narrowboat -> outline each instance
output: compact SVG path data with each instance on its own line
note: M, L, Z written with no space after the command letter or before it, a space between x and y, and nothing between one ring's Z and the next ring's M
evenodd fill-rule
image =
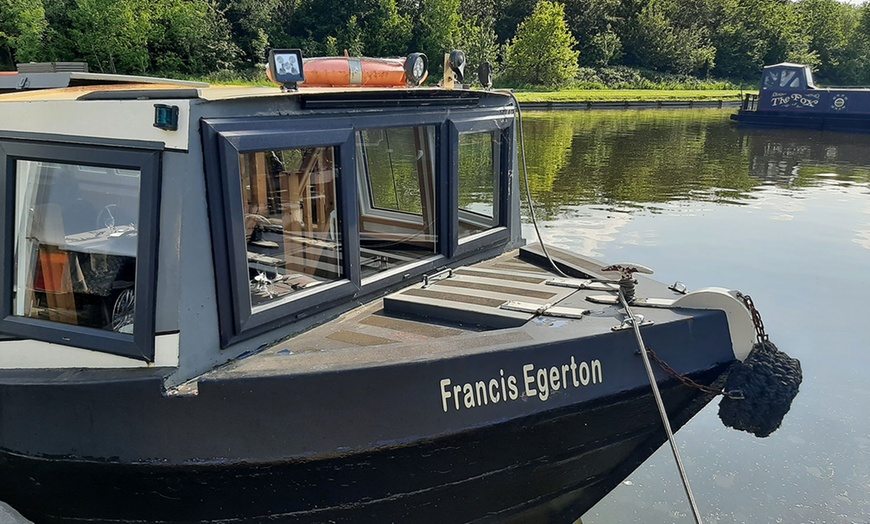
M398 86L304 87L304 62L297 50L273 51L269 71L280 87L231 87L153 78L95 74L68 64L33 65L0 77L0 247L0 499L36 523L399 522L571 522L592 506L665 442L666 432L653 397L659 388L669 423L678 429L720 392L729 368L749 355L759 335L751 306L735 292L717 288L689 292L652 281L637 264L608 264L521 238L518 104L508 92L419 86L425 74L420 55L408 58L406 79ZM651 385L638 332L658 356Z
M810 66L790 63L781 63L764 67L759 94L746 94L737 113L730 116L733 120L743 125L779 127L791 127L824 130L870 132L870 88L844 88L840 87L822 88L816 87Z

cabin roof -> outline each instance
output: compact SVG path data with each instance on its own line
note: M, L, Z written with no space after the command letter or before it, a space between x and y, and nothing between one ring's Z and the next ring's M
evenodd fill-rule
M215 101L246 98L289 97L308 95L326 95L367 94L371 96L380 93L396 96L400 93L408 93L415 97L438 97L437 93L447 93L443 89L435 87L412 88L342 87L301 87L299 91L284 93L278 87L256 86L206 85L206 87L182 86L171 84L118 84L113 85L93 85L51 89L13 91L4 93L0 90L0 102L47 101L104 100L154 99L198 99L206 101ZM477 95L484 93L478 90Z
M781 63L769 65L764 67L765 70L769 69L778 68L804 68L809 67L804 64L791 63L787 62L783 62Z

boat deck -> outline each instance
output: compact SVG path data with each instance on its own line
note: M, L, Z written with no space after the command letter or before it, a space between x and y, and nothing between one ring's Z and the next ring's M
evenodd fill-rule
M625 318L620 307L593 303L585 299L591 295L616 295L605 291L581 290L550 285L546 282L559 276L541 267L539 247L531 246L479 263L455 269L452 276L431 282L429 286L419 283L347 313L328 323L200 376L197 380L220 380L258 376L316 373L407 362L417 362L520 347L543 346L556 342L607 334ZM596 278L612 278L613 273L603 274L598 271L602 265L594 261L550 248L551 253L562 265ZM540 306L558 304L567 313L589 310L580 318L566 318L507 310L501 306L511 300ZM638 296L673 299L681 296L658 282L638 276ZM688 314L679 310L644 308L635 312L658 324L685 320ZM179 392L196 385L191 382L180 387Z

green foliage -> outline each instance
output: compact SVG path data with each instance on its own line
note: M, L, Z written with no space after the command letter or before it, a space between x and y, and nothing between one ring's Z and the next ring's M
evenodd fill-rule
M691 75L681 75L662 73L651 70L635 69L622 66L603 68L580 68L575 82L571 87L587 89L633 89L666 90L672 89L683 90L724 90L738 89L742 87L726 80L700 79Z
M466 82L476 79L477 71L480 64L487 61L497 67L500 50L495 31L491 21L480 21L475 16L461 22L458 39L455 45L466 53L467 61L465 70ZM495 74L499 73L496 68Z
M795 7L800 24L805 30L809 38L809 50L818 56L819 63L817 72L821 80L841 81L848 76L848 67L845 71L843 67L847 62L854 61L855 57L851 56L849 42L859 22L858 13L851 7L840 3L835 0L801 0Z
M622 58L623 52L622 42L617 34L608 26L605 31L597 33L592 37L585 53L586 58L583 62L600 67L604 67L616 63Z
M535 8L531 15L519 25L515 39L508 44L505 51L505 60L509 78L515 81L551 86L564 85L573 79L577 72L579 51L573 50L577 42L568 30L564 16L564 7L560 4L543 0Z
M652 1L640 11L630 24L624 40L626 51L631 57L634 64L643 67L650 68L672 73L684 74L702 72L706 74L712 67L715 61L715 49L710 42L707 29L697 25L682 27L676 25L675 21L666 16L667 5L662 6Z
M218 0L217 10L221 12L229 25L235 46L239 49L241 62L252 65L263 62L268 48L273 45L273 40L280 31L281 21L291 17L295 9L295 0Z
M340 29L337 40L340 48L346 51L351 56L364 56L362 37L362 31L358 23L356 15L351 15L346 26Z
M41 40L48 27L42 3L38 0L0 0L0 52L7 56L0 55L0 64L6 62L9 67L16 63L41 59L42 46Z
M149 43L149 53L152 58L152 69L163 74L195 74L202 75L215 71L231 69L241 51L233 42L230 25L219 10L217 5L210 0L195 2L183 0L160 0L153 4L153 28Z
M622 44L620 37L613 28L618 24L619 0L565 0L565 18L569 29L578 43L577 48L580 52L580 65L601 66L618 61L621 57Z
M150 60L147 45L149 36L153 29L151 11L141 9L138 0L75 0L75 7L70 16L72 24L70 34L73 45L80 56L85 58L96 71L110 73L144 73L148 71Z
M762 66L787 60L814 66L819 81L826 84L870 84L870 5L856 6L833 0L558 0L354 0L0 0L0 69L11 69L19 61L87 61L93 71L146 74L207 76L225 70L228 77L244 77L261 72L268 48L300 47L306 56L334 55L403 56L418 50L428 54L433 77L439 77L444 53L456 48L466 50L469 79L483 60L493 61L501 83L545 86L570 85L578 65L594 68L594 74L582 73L578 85L606 85L655 86L691 84L688 80L654 80L646 72L725 78L757 82ZM614 66L628 66L644 71L638 80L612 80Z
M714 29L712 38L716 45L716 69L718 74L734 78L748 79L756 81L760 77L762 66L785 61L816 65L818 61L816 54L809 49L809 40L801 25L793 4L780 2L779 0L724 0L722 10L723 22Z
M443 74L443 54L456 48L460 31L459 0L421 0L420 3L417 34L416 40L418 49L425 53L429 60L429 67L430 73Z

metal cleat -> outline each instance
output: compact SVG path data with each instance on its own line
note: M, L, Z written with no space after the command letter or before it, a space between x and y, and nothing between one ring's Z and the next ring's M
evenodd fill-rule
M653 274L653 270L640 264L628 263L620 263L611 265L601 268L601 272L610 272L619 271L623 279L628 278L633 278L633 273L649 274Z
M607 266L601 269L602 272L620 272L621 277L619 281L619 290L628 303L633 303L635 300L637 282L634 280L633 273L653 274L652 270L642 265L630 263L624 263Z
M554 278L545 282L546 285L586 290L605 291L618 291L619 287L618 284L587 279L558 278Z
M634 322L632 318L625 318L620 325L611 327L612 331L617 331L629 329L634 329ZM639 315L635 314L633 319L638 322L638 326L643 327L643 326L650 325L654 323L653 321L644 319L643 315Z
M560 306L554 306L548 303L544 305L532 303L516 301L507 301L499 307L502 309L513 311L563 318L579 319L590 312L589 310L577 308Z

